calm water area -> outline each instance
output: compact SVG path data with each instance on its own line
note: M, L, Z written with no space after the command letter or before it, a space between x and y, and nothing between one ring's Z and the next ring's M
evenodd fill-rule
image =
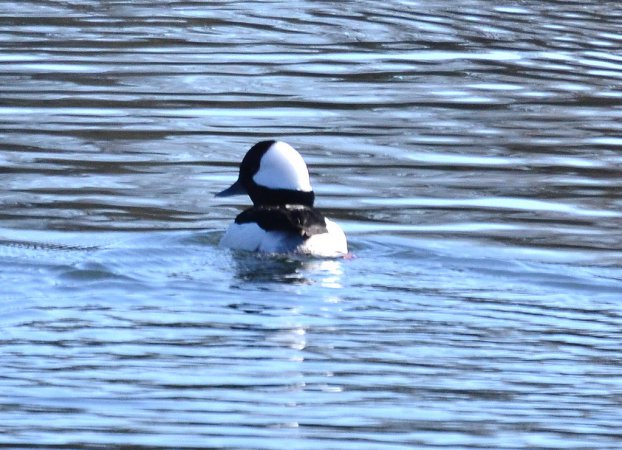
M537 0L396 1L0 0L0 448L105 448L350 449L470 448L622 449L622 6L619 2ZM309 166L319 208L347 232L352 257L341 259L298 258L237 253L217 246L224 230L249 199L213 197L237 178L238 163L252 143L275 137L299 149Z

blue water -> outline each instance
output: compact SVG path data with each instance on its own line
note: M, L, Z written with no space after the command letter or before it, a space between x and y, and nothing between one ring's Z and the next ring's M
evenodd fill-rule
M619 448L622 444L622 373L619 352L622 342L622 201L621 41L622 7L571 1L469 2L458 6L450 2L242 2L32 1L0 1L0 284L0 446L8 448L336 448ZM352 255L344 259L317 259L237 253L218 247L219 236L249 200L213 197L236 178L238 162L252 143L265 138L281 138L300 150L309 165L319 207L347 231Z

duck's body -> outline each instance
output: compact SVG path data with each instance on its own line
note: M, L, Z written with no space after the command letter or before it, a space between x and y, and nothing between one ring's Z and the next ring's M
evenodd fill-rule
M345 235L339 226L332 221L323 217L315 208L311 208L301 205L285 205L283 206L257 207L249 208L236 217L235 221L227 230L221 241L221 245L232 248L269 253L287 253L291 252L329 257L347 254L347 244Z
M347 252L347 241L345 235L339 226L325 217L313 206L314 196L309 180L307 167L299 153L286 143L278 141L262 141L252 147L242 161L238 180L229 188L216 195L225 196L247 193L255 204L237 216L234 223L230 225L221 241L221 245L229 248L270 253L288 253L292 252L327 257L344 256Z

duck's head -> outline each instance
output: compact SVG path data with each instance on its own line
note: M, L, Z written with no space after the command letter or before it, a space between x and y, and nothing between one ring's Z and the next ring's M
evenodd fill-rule
M275 205L296 204L313 206L314 200L314 194L310 183L308 169L301 155L290 145L281 141L270 140L258 142L247 152L240 165L238 180L233 185L216 195L220 197L244 194L248 194L255 205Z

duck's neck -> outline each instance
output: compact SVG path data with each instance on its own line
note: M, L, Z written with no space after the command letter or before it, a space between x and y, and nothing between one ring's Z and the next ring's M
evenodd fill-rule
M265 205L267 206L293 204L304 205L309 207L313 207L315 195L313 191L299 191L283 189L271 189L260 186L255 186L249 193L252 201L255 206Z

